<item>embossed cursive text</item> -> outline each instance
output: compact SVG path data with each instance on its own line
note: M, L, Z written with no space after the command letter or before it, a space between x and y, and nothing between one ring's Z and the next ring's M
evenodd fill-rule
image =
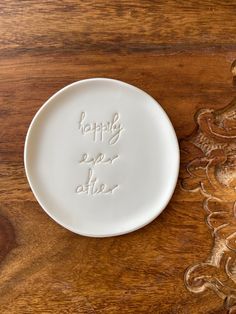
M88 155L90 154L86 153L83 153L79 162L81 164L86 164L90 165L95 166L99 164L113 164L113 162L120 156L116 155L112 157L107 157L105 154L101 153L98 154L94 157Z
M102 143L104 140L104 136L106 132L109 136L108 143L111 145L117 143L120 138L121 132L123 131L123 127L119 120L120 120L120 116L119 113L115 113L112 118L111 121L103 122L90 122L86 121L86 114L85 112L81 112L79 123L79 130L81 131L82 135L86 135L91 134L94 142L98 141L99 139Z
M76 188L76 193L81 194L85 194L93 196L93 195L102 194L111 194L115 191L114 190L118 188L118 186L117 184L110 187L107 184L103 183L99 183L97 178L95 177L92 169L90 168L89 167L87 179L85 183L83 184L78 185Z

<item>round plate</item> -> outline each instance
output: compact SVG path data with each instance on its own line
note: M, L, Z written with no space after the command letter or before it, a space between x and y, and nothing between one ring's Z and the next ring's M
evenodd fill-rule
M32 190L37 200L50 217L69 230L82 235L97 237L102 237L118 235L134 231L150 222L160 214L170 200L176 184L179 168L179 151L178 142L172 124L161 106L149 95L136 87L117 80L101 78L94 78L76 82L64 88L51 97L40 109L35 116L30 126L26 137L24 157L26 174Z

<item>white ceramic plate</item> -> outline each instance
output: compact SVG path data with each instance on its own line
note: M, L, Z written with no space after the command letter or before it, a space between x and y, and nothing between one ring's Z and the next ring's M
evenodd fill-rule
M151 97L140 89L120 81L102 78L96 78L79 81L65 87L50 98L40 109L35 116L30 126L26 137L24 157L26 174L32 190L37 200L50 217L69 230L82 235L97 237L103 237L124 234L135 230L150 222L160 214L170 200L176 184L179 168L179 151L177 139L171 123L161 106Z

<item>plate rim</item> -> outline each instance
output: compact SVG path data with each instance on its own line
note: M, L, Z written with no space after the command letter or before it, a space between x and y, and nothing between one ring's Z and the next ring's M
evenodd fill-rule
M149 94L143 90L133 85L117 79L101 77L94 78L89 78L76 81L65 86L59 90L47 99L43 104L36 112L34 116L29 125L26 135L24 145L24 168L26 176L28 182L32 192L35 198L41 207L46 213L49 217L61 226L70 231L79 235L90 237L99 238L111 237L115 236L124 235L135 231L144 227L156 219L163 211L167 206L171 199L174 193L177 183L179 174L180 164L180 152L178 140L174 127L169 117L163 107ZM35 190L31 181L31 177L29 173L29 165L27 165L27 153L29 144L29 140L30 134L35 122L42 111L49 105L51 101L66 90L70 88L75 85L79 85L90 81L111 81L123 85L127 86L132 89L136 90L144 95L149 97L158 106L166 120L169 126L169 128L172 132L172 136L175 141L175 154L176 162L177 166L173 175L172 185L171 190L168 196L165 201L155 213L152 217L147 220L142 224L136 225L132 228L130 228L125 231L110 233L99 234L93 233L88 233L80 232L79 230L67 225L62 221L54 217L43 204L40 200L40 198Z

